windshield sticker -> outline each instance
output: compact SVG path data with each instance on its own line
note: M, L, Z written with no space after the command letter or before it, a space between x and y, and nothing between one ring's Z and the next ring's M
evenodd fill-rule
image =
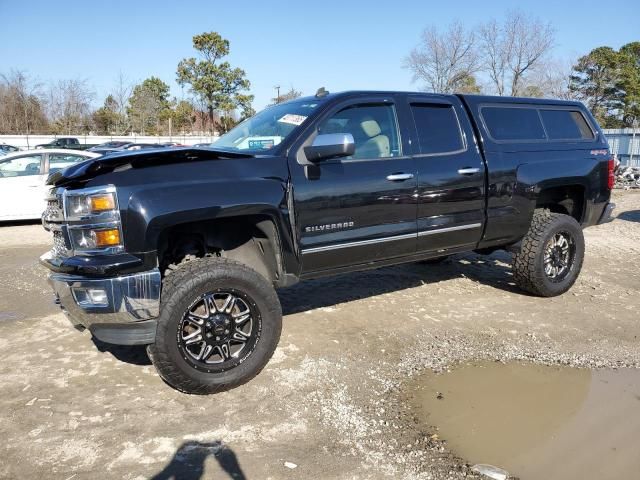
M275 144L273 139L262 139L258 140L250 140L248 141L248 145L249 149L268 149L273 148L274 144Z
M307 116L300 115L294 114L286 114L278 120L278 122L295 125L297 126L303 123Z

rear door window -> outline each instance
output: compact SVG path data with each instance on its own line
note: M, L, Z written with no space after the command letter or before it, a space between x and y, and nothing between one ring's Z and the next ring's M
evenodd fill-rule
M537 110L533 108L507 107L491 107L482 107L482 116L485 124L492 138L498 141L537 141L546 139L545 132Z
M452 105L442 104L412 103L411 108L417 131L420 151L421 154L438 154L449 153L464 150L464 144L457 116Z
M553 140L573 140L594 139L594 134L582 114L578 111L558 109L550 109L546 110L542 109L540 112L548 137Z
M68 154L49 154L49 173L54 173L74 164L87 160L88 158L84 156L72 154Z

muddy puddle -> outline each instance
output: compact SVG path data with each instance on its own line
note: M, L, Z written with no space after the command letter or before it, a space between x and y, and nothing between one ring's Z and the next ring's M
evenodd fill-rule
M609 370L592 370L518 363L508 364L488 362L472 365L464 365L444 374L427 373L415 378L408 390L413 409L424 425L438 428L437 437L447 441L449 449L470 463L495 465L522 479L566 480L640 478L640 370L629 369Z

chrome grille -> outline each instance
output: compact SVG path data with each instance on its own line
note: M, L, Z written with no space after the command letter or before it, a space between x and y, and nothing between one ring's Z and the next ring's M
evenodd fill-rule
M47 223L52 222L62 222L64 219L62 208L62 199L60 195L54 194L53 196L47 197L47 205L42 216L42 221L45 225L45 228L47 228Z
M52 257L68 257L70 253L67 249L63 230L64 220L64 204L63 202L64 188L52 188L46 197L46 207L42 215L42 223L45 229L53 234L53 245L51 251Z
M43 215L44 219L50 221L56 219L60 217L62 213L62 209L60 207L60 203L56 200L47 200L47 206L44 211Z
M46 199L46 207L42 217L44 226L47 230L47 223L56 222L62 222L64 219L63 210L62 193L56 189L52 189L50 193Z
M62 231L53 231L53 246L51 252L54 257L64 257L68 256L65 242Z

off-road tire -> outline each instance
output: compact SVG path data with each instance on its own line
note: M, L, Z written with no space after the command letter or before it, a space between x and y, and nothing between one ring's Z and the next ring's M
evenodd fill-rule
M552 213L547 209L536 209L534 213L528 233L523 239L519 251L514 255L513 268L514 279L519 288L538 296L549 297L560 295L570 289L575 282L582 267L585 249L584 238L582 228L574 218L568 215ZM544 263L545 247L554 235L560 232L566 232L573 238L575 249L568 274L561 281L553 282L545 272Z
M146 348L149 356L162 379L172 387L184 393L197 394L212 394L233 388L247 382L256 376L268 362L276 348L281 334L282 318L281 306L274 288L263 276L244 264L221 257L195 259L184 263L163 280L161 307L155 342ZM246 294L252 301L252 306L259 314L259 335L252 350L241 363L225 371L212 373L195 368L190 364L178 345L178 331L184 314L198 296L217 289L230 289Z

